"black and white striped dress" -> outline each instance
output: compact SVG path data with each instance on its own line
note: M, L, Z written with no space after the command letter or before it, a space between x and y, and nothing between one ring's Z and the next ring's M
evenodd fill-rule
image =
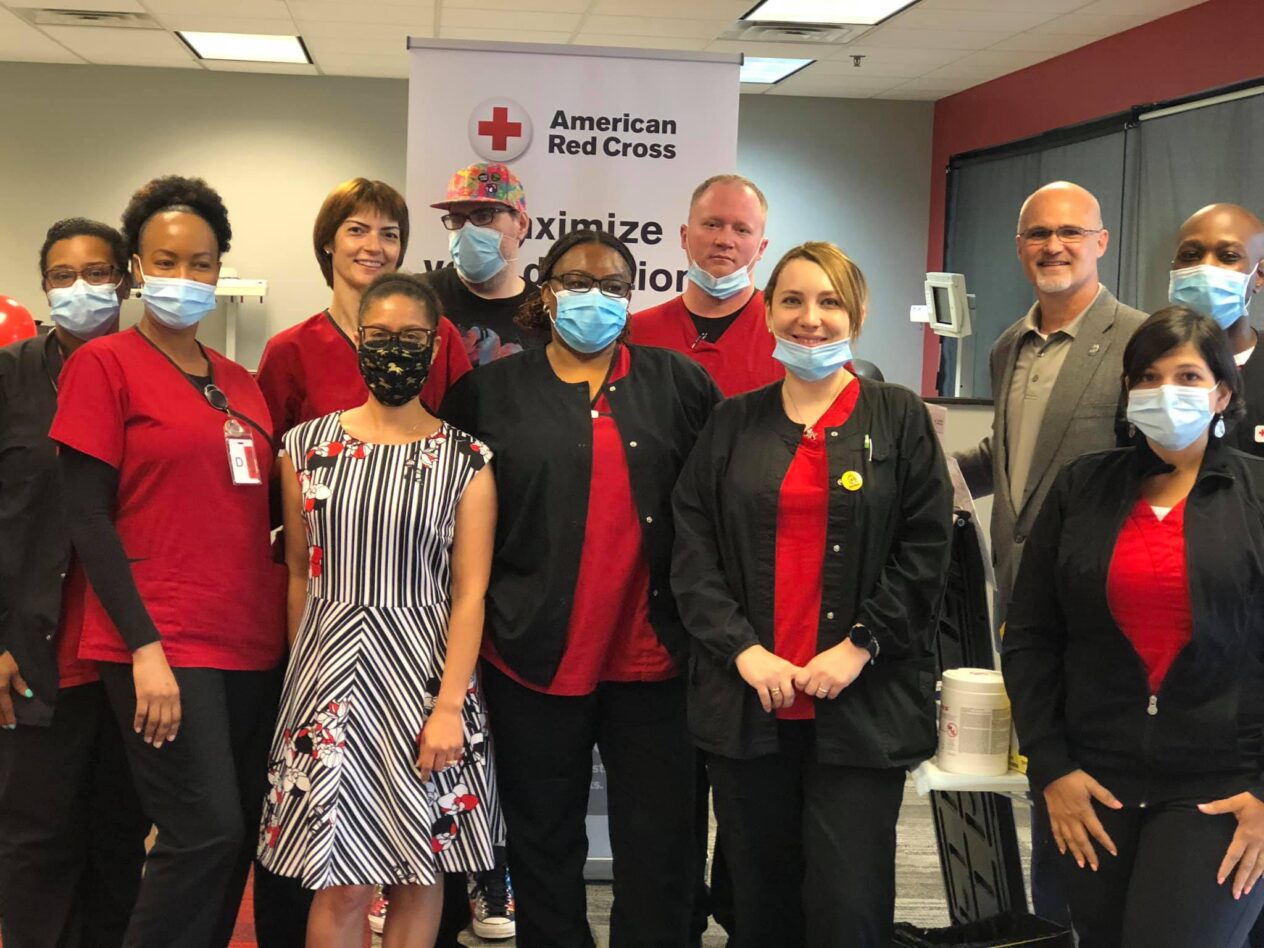
M284 437L284 449L294 463L302 491L310 559L307 604L290 659L271 754L257 857L270 872L297 878L308 888L358 884L431 884L438 873L492 868L494 845L504 839L483 701L473 678L463 708L464 760L423 783L415 767L421 730L438 694L446 653L450 599L450 561L456 506L466 486L491 457L488 448L445 423L433 437L403 445L366 444L347 435L337 412L297 426Z

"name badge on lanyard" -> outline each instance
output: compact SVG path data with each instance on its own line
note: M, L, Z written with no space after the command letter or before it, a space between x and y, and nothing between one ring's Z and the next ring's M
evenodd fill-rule
M262 485L261 475L253 439L244 427L234 418L230 417L224 424L224 433L232 481L236 485Z

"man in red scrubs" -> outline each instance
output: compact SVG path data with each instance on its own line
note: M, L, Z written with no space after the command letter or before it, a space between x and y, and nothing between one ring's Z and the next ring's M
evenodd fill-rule
M773 340L766 326L763 294L752 284L751 273L766 249L767 199L754 183L737 174L720 174L701 182L692 195L687 223L681 226L681 243L689 265L687 286L681 296L631 316L631 342L674 349L702 364L727 398L782 379L785 370L772 358Z

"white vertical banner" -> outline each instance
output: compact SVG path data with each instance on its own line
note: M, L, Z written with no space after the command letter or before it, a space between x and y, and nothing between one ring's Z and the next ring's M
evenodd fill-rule
M412 224L405 269L421 272L449 263L447 236L429 205L444 198L447 182L455 171L481 160L507 163L523 183L531 224L520 258L525 278L534 283L540 259L556 239L577 228L604 229L624 241L640 264L634 279L633 310L654 304L682 292L686 267L678 235L693 187L712 174L735 171L739 93L739 55L508 43L451 42L409 39L410 70L406 189Z

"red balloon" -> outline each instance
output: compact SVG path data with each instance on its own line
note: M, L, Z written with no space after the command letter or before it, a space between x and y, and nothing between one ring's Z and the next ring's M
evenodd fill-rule
M36 325L31 313L16 300L0 294L0 347L37 335Z

